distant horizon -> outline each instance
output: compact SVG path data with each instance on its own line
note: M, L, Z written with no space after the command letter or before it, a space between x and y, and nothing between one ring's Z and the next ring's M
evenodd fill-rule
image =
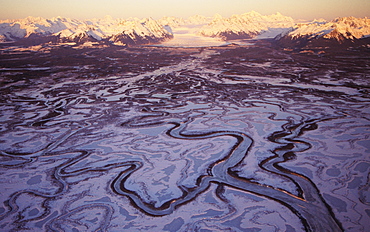
M370 1L366 0L313 0L308 2L304 2L289 0L274 1L270 0L262 0L257 2L248 0L189 0L185 1L175 0L138 0L133 3L127 0L109 0L105 1L99 0L81 0L77 1L67 0L64 1L50 0L46 2L43 0L33 0L32 2L24 0L3 0L0 4L0 20L13 19L22 19L29 16L46 18L61 17L77 19L82 20L96 18L102 18L109 15L115 18L131 18L129 17L159 19L163 17L177 17L185 19L195 15L199 15L211 17L217 14L227 17L255 11L263 15L270 15L279 12L283 15L291 17L296 20L311 20L323 18L327 20L331 20L338 17L346 17L353 16L359 18L370 17Z
M209 17L211 18L216 16L214 15L220 15L225 18L228 18L233 16L234 15L240 15L252 12L256 12L262 15L263 16L274 15L278 13L282 14L284 16L290 17L294 19L296 21L307 21L307 22L315 20L324 19L328 21L338 18L345 17L367 18L370 18L370 17L366 16L362 17L358 17L351 15L343 16L339 16L331 18L330 19L321 17L319 18L305 19L301 18L297 19L298 18L293 18L292 16L284 14L280 12L277 12L269 14L263 14L257 11L253 10L242 13L229 15L230 16L225 16L218 13L216 13L213 15L205 15L197 14L191 15L187 17L184 17L172 15L167 15L160 17L155 18L153 17L138 17L134 16L124 17L116 17L108 14L100 17L81 18L75 17L68 17L61 15L57 15L49 17L30 15L24 17L18 18L1 18L0 16L0 20L20 20L25 19L29 17L38 18L38 17L46 19L59 18L57 17L66 18L79 20L81 21L95 19L102 19L106 17L111 17L114 19L126 19L135 18L142 19L151 18L155 20L158 20L165 17L171 17L180 18L185 20L195 16L200 16Z

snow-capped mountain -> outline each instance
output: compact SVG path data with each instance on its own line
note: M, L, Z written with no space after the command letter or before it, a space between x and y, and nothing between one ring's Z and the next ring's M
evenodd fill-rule
M308 23L298 24L289 32L279 35L276 39L281 45L288 46L323 46L331 44L341 45L340 44L345 45L359 43L366 40L370 40L370 19L366 18L345 17L341 17L328 22L324 20L318 20Z
M150 19L145 19L140 21L136 20L130 21L126 21L119 30L123 32L113 35L108 41L116 42L120 42L130 44L146 44L157 43L169 39L173 37L172 33L163 26L153 19L149 18Z
M110 41L114 43L132 44L155 43L163 41L172 37L171 32L164 27L158 22L152 19L142 19L132 18L127 20L117 19L108 16L102 19L95 19L82 21L80 20L58 17L50 19L46 19L39 17L28 17L24 19L14 20L6 20L0 21L0 41L24 41L47 42L53 41L62 42L71 42L82 43L88 41Z
M161 25L168 26L172 28L173 27L178 27L183 25L186 24L184 19L183 18L173 17L164 17L158 20L158 21Z
M195 15L190 17L186 20L187 25L188 24L197 25L201 25L210 23L213 19L213 17L208 17L200 15Z
M294 21L291 17L283 16L282 14L278 13L272 15L264 16L254 11L239 15L234 15L229 18L225 18L220 15L215 15L213 19L209 24L202 27L199 33L205 36L213 37L217 37L221 38L225 40L234 39L247 39L251 38L268 33L270 35L267 37L273 37L285 31L294 26Z
M330 21L318 20L308 23L301 23L295 24L291 17L284 16L279 13L265 16L254 11L239 15L234 15L228 18L217 15L210 17L198 15L186 19L174 17L166 17L156 20L150 18L144 19L133 18L125 19L115 19L109 16L99 19L81 20L59 17L48 19L37 17L29 17L17 20L0 20L0 42L15 41L20 44L31 45L51 42L55 44L69 42L80 44L87 42L100 42L106 44L146 44L159 43L173 39L170 45L187 43L194 46L190 39L195 38L203 42L207 41L213 44L224 44L222 40L275 38L278 44L286 47L329 46L336 44L370 43L370 19L349 17L340 18Z
M173 28L180 27L184 26L185 25L199 26L200 24L202 26L210 23L213 19L213 17L208 17L200 15L195 15L185 19L177 17L163 17L157 21L163 25L167 25Z

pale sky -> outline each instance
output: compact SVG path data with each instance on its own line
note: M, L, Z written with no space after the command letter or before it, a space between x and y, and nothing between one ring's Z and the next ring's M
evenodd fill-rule
M0 19L13 19L24 18L28 16L38 16L49 18L59 16L79 19L100 18L106 15L110 15L115 18L122 18L137 17L139 18L150 17L158 19L164 16L176 16L185 18L197 14L207 16L212 16L217 13L225 17L228 17L234 14L241 14L253 10L265 15L272 14L278 12L296 19L305 19L309 20L317 18L323 18L329 20L338 17L348 16L363 17L370 17L370 0L264 0L0 0Z

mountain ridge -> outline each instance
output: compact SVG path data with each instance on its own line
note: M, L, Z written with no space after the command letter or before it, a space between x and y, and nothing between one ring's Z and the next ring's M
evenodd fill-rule
M279 28L284 28L287 30L294 26L294 21L291 17L285 16L279 13L271 15L264 16L257 12L253 11L239 15L233 15L228 18L224 18L221 16L215 17L209 24L205 26L201 29L200 34L211 37L219 37L225 40L236 39L250 39L262 34L270 29Z
M270 15L263 15L253 11L247 13L225 17L217 14L212 17L197 15L185 19L177 17L166 17L156 20L149 18L140 19L136 18L123 19L107 16L103 18L84 20L65 18L59 16L48 19L40 17L28 17L21 19L0 21L0 42L16 42L27 45L46 43L65 43L72 42L78 44L89 42L95 42L119 45L130 45L157 44L174 38L173 29L184 27L194 28L191 30L198 35L207 37L218 38L225 41L239 39L259 39L268 38L273 39L281 46L293 47L316 46L337 44L349 46L360 42L366 44L370 37L370 18L341 17L330 21L322 20L316 20L305 23L297 23L290 17L278 13Z
M291 47L305 47L330 46L349 46L355 44L370 44L370 21L367 17L361 18L356 18L351 16L349 17L340 17L330 21L322 20L315 20L311 22L296 24L294 28L291 30L281 34L275 38L279 45Z
M150 38L150 42L157 43L172 38L172 34L156 21L150 18L142 19L131 19L125 20L119 19L115 19L107 17L103 19L95 19L83 21L75 19L56 17L50 19L46 19L41 17L28 17L24 19L14 20L6 20L0 21L0 41L4 42L11 41L27 40L37 37L49 37L50 41L59 42L71 42L82 43L88 41L108 41L119 42L123 44L142 44L144 40Z

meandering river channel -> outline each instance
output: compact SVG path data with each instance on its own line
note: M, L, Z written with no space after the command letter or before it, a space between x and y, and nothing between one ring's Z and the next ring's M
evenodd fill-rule
M45 52L2 50L0 120L0 165L1 179L0 230L6 231L197 231L364 231L368 228L370 211L369 178L370 161L369 58L361 53L301 54L257 45L207 48L129 48L73 49L61 48Z

